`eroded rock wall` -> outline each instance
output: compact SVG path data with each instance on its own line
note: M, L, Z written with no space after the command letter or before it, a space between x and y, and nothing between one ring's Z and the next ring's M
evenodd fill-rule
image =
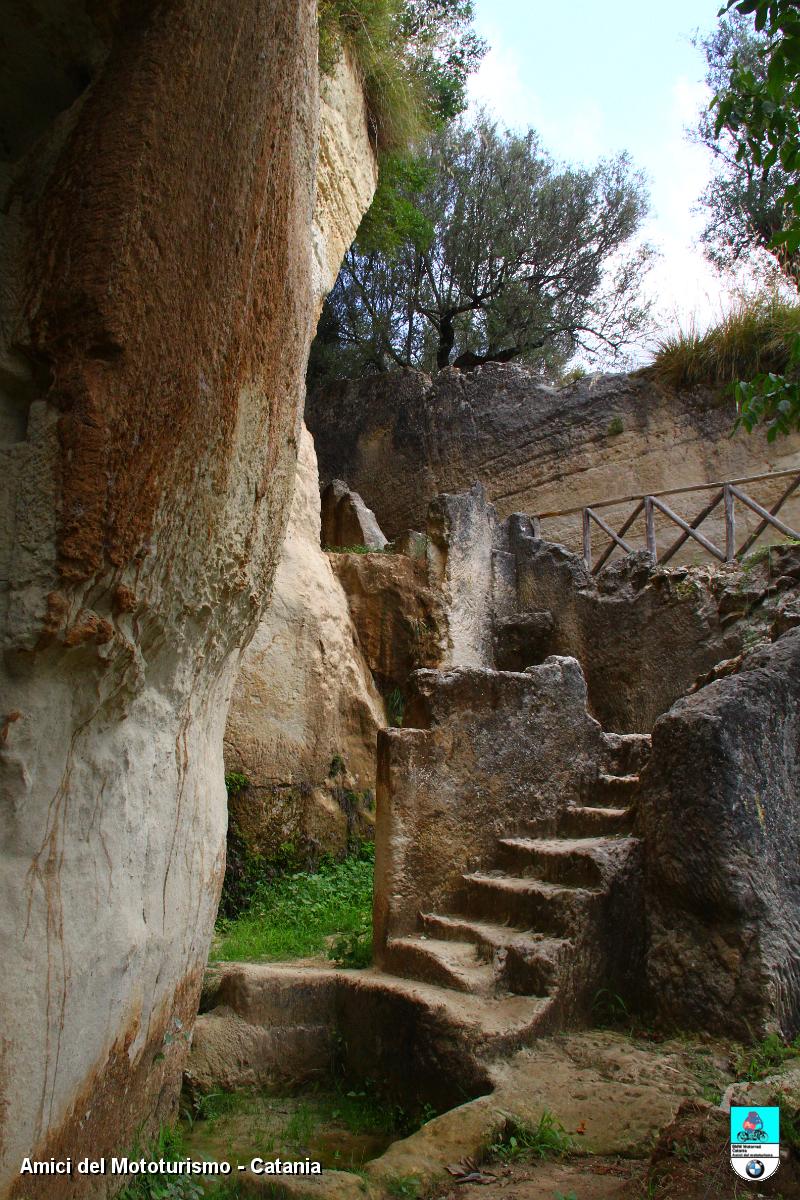
M347 816L336 801L346 774L350 792L362 793L374 790L377 730L386 725L383 705L358 642L344 590L320 544L320 499L316 459L311 435L302 427L297 478L285 543L277 570L270 606L244 656L234 690L225 737L225 767L248 778L247 792L236 805L239 825L253 834L260 828L252 847L262 854L274 853L282 843L315 841L321 849L334 852L346 848L348 832Z
M763 432L730 434L735 414L729 399L708 391L676 392L646 372L589 377L563 387L548 386L517 364L490 364L469 372L447 369L432 380L421 372L406 370L330 385L309 395L305 417L316 442L323 485L337 474L361 494L390 538L409 528L422 528L428 504L439 492L463 492L479 481L501 516L563 510L617 497L747 476L800 465L800 434L769 445ZM581 549L581 515L547 520L542 531L546 539ZM769 507L785 486L786 481L753 487L754 497ZM703 531L724 547L722 509ZM693 515L703 507L703 495L674 501L676 509ZM679 531L658 519L659 545L667 546ZM800 497L785 508L785 519L797 529L800 522ZM619 528L631 505L604 511L604 518ZM742 532L758 520L737 508L737 521ZM645 544L641 523L633 528L635 545ZM606 543L595 528L595 545L601 550Z
M800 629L793 629L752 653L736 674L715 681L675 705L654 727L652 757L642 776L638 825L646 847L647 979L654 1009L671 1026L698 1027L751 1041L772 1030L792 1039L800 1028L799 880L800 830Z
M337 249L351 238L376 180L360 91L341 76L343 122L326 115L327 129L353 131L356 139L320 156L353 183L337 185L329 174L314 220L320 121L315 6L311 0L258 0L234 6L211 0L85 8L78 0L55 0L5 27L4 51L25 80L2 92L5 263L2 293L2 559L0 765L2 788L0 1071L0 1196L19 1196L22 1155L65 1157L124 1150L142 1121L163 1119L173 1105L210 940L224 865L223 729L238 659L267 605L291 499L306 357L322 292L332 280ZM64 1178L47 1182L51 1200L92 1191ZM36 99L36 121L19 131L20 96ZM70 70L53 69L69 51Z

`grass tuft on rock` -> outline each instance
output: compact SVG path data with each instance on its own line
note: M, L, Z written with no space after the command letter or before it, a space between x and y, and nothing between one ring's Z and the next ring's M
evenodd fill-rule
M572 1139L563 1126L550 1111L544 1110L537 1125L528 1125L514 1118L509 1119L501 1135L487 1150L492 1158L508 1161L518 1159L543 1159L564 1157L575 1148Z
M692 327L665 338L660 342L651 370L661 379L677 388L700 385L713 386L730 386L740 380L748 380L767 372L783 373L789 364L792 338L800 333L800 304L772 295L742 299L715 325L702 334Z
M254 890L247 909L234 918L218 920L212 961L275 961L316 955L325 951L330 939L334 937L348 965L366 966L371 956L371 920L374 865L374 845L364 842L355 853L341 861L322 859L317 870L293 872L265 881ZM352 945L342 944L349 936Z
M408 57L407 38L403 28L404 5L402 0L319 0L319 58L322 71L329 74L344 50L348 52L361 78L372 132L379 150L405 149L418 140L430 127L430 103L421 79L415 73Z

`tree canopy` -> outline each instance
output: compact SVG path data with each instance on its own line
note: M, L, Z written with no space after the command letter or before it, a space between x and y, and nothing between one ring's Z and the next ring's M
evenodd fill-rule
M694 135L714 156L715 172L701 198L701 203L708 211L708 221L701 237L708 258L722 270L730 269L752 258L754 253L768 252L786 276L797 283L800 259L773 244L773 239L784 228L784 195L791 178L778 161L768 163L750 153L740 154L738 133L724 122L717 129L714 110L707 110L700 115ZM763 85L766 76L768 40L764 32L758 32L747 17L734 11L722 18L713 33L698 42L706 58L706 82L716 96L725 93L736 70L745 70Z
M435 371L451 363L465 368L487 361L523 360L545 370L557 370L577 352L617 354L643 331L648 309L638 290L651 252L634 241L647 209L643 180L624 155L591 168L559 166L543 151L535 133L517 134L503 131L484 115L472 126L459 122L437 132L417 166L418 176L404 196L418 215L417 225L390 249L371 244L369 217L345 260L340 277L326 304L312 363L312 374L347 376L408 365Z
M754 18L754 31L764 39L758 50L758 67L735 58L714 100L716 110L715 135L730 137L736 146L735 160L763 172L779 168L786 177L780 198L781 228L772 236L771 247L791 265L800 253L800 11L795 0L729 0L725 10ZM739 422L749 429L766 422L768 439L800 427L800 337L796 337L791 348L789 373L785 376L767 373L735 385ZM798 282L793 266L788 273Z

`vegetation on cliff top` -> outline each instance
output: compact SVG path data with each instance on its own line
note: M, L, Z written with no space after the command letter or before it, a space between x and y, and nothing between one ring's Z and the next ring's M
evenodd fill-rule
M318 0L321 70L330 71L345 47L361 75L375 144L380 151L406 151L423 135L459 114L466 105L466 80L484 52L485 45L472 28L473 0Z
M772 233L768 245L788 278L797 284L800 247L800 14L795 0L728 0L726 7L744 17L753 17L758 40L753 56L733 55L729 69L714 100L716 115L714 134L717 139L727 139L735 149L734 161L744 167L749 176L763 180L777 177L778 187L773 202L780 228ZM764 422L769 440L800 427L800 380L796 369L800 364L800 332L791 338L790 364L793 369L789 376L773 371L763 371L736 382L734 392L739 415L738 422L749 430Z
M751 379L764 373L782 373L792 368L793 341L800 335L800 305L775 294L740 299L714 326L702 333L691 327L661 339L654 362L654 371L667 382L676 387L699 385L728 386L741 379Z

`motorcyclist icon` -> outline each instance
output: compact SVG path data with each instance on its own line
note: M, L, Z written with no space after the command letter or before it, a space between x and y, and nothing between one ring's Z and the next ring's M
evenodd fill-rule
M743 1142L756 1141L762 1141L768 1136L763 1127L763 1121L757 1111L750 1111L744 1121L743 1126L737 1135L738 1139Z

